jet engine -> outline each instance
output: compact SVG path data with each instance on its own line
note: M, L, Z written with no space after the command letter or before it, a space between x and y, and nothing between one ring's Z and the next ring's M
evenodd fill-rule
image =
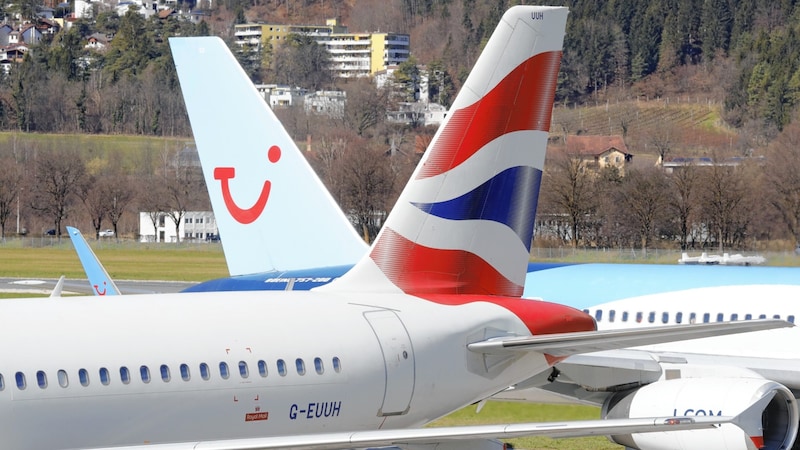
M603 418L610 419L674 416L738 416L736 424L724 424L712 429L658 433L647 433L610 436L611 441L631 448L644 450L709 448L734 450L743 449L790 449L798 433L798 408L794 396L785 386L772 381L754 378L684 378L656 382L634 390L617 393L607 398L602 409Z

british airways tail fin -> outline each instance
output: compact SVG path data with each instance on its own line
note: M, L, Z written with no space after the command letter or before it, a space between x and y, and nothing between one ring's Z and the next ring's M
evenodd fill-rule
M231 275L354 264L366 253L367 246L357 233L223 41L216 37L194 37L190 38L170 38L170 45L212 204L228 266Z
M121 293L84 238L79 230L73 227L67 226L66 228L81 263L87 276L94 295L105 296L116 295L120 295Z
M342 278L327 286L331 289L398 289L409 294L475 294L517 296L522 294L531 240L568 10L562 7L516 6L505 13L457 97L445 121L440 127L374 243L370 253Z

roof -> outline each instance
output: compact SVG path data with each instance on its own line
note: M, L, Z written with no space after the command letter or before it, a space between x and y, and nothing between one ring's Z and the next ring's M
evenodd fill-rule
M593 135L568 135L566 141L566 153L574 155L598 156L611 150L616 150L621 152L626 155L630 155L626 145L622 136L618 135L607 136Z

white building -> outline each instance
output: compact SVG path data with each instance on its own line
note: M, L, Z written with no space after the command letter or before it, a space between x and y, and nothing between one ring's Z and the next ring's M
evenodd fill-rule
M213 211L187 211L183 216L178 228L178 235L176 235L175 223L169 214L162 212L140 212L140 221L139 230L140 242L166 242L205 241L219 234ZM153 217L156 222L154 227Z
M291 87L287 85L267 84L259 84L255 86L258 91L271 108L292 106L301 103L303 98L306 94L306 90L299 87Z

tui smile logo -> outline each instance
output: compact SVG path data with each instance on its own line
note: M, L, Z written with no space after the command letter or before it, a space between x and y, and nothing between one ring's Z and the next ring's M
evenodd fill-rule
M249 224L255 221L262 213L268 201L271 187L271 182L268 180L264 181L260 196L252 206L248 208L240 208L233 199L230 189L229 180L235 177L235 168L231 167L218 167L214 169L214 179L220 180L222 193L225 204L232 217L241 224ZM274 145L268 149L267 155L268 159L273 164L278 162L281 156L281 150L278 146Z

